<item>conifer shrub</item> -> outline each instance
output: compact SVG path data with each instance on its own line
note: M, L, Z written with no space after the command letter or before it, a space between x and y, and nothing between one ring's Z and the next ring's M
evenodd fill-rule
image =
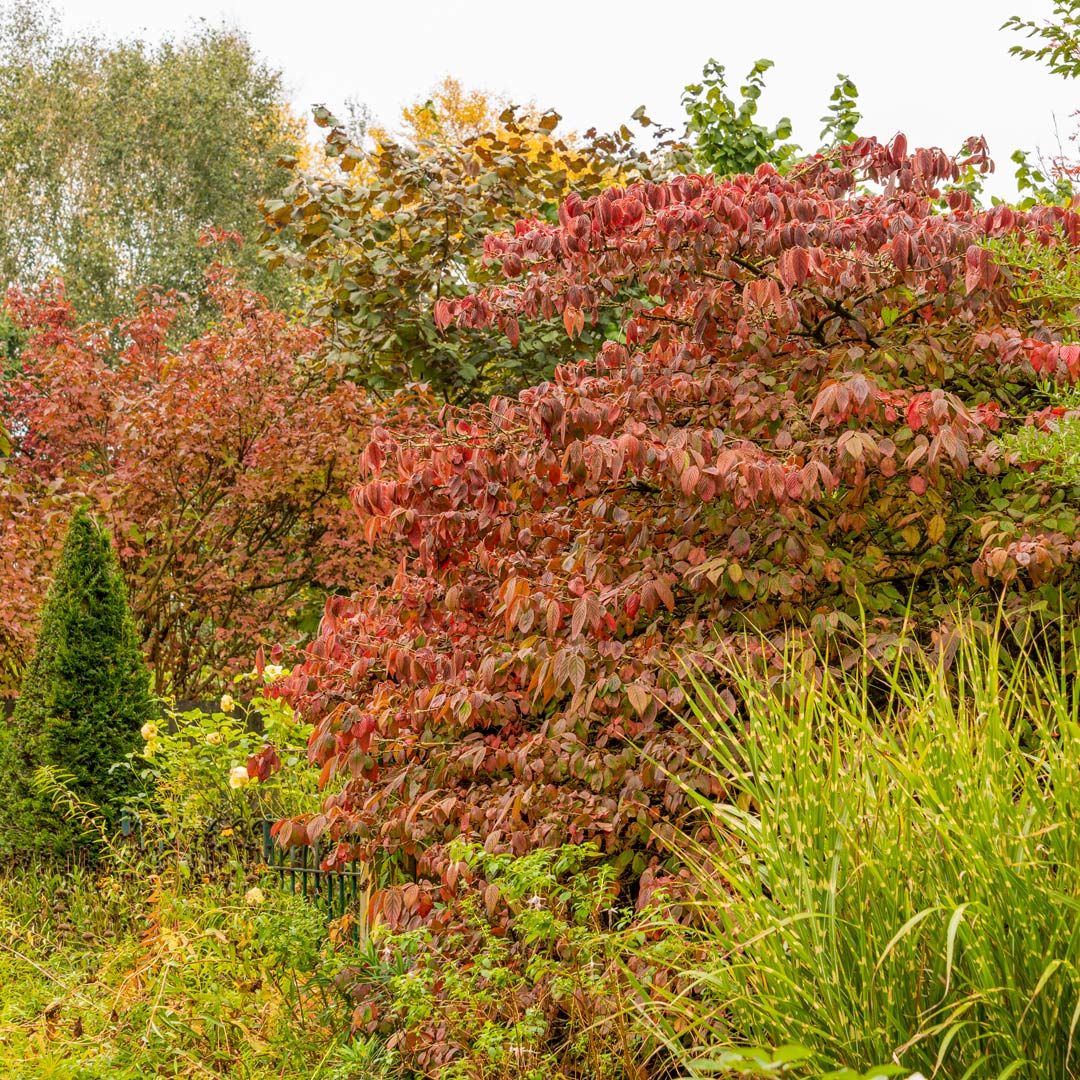
M47 597L35 653L24 678L15 711L0 746L0 788L5 794L0 812L0 842L7 847L65 852L80 844L80 830L52 806L52 798L35 786L35 772L49 766L79 798L100 808L109 820L114 819L135 775L129 769L115 768L138 744L140 728L156 715L149 677L109 536L85 509L79 509L71 519L60 561Z

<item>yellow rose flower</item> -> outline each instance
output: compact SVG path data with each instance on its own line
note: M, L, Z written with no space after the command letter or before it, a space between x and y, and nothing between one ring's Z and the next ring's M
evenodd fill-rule
M235 702L231 695L225 693L220 700L220 707L222 711L227 714L232 713L235 707Z
M244 787L249 783L249 775L245 766L240 765L232 768L229 774L229 784L230 788L237 789Z
M147 722L140 728L140 734L145 741L149 741L157 735L159 730L156 724L152 722Z

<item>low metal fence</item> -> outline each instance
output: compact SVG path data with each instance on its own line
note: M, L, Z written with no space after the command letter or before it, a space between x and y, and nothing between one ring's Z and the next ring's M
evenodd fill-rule
M300 896L325 912L328 923L347 919L354 942L358 938L366 918L368 876L361 864L355 863L341 869L323 869L321 865L323 855L318 844L284 850L276 844L272 835L273 820L263 820L261 824L261 845L254 843L256 837L232 837L240 842L223 846L217 845L200 853L204 856L227 851L231 857L239 857L249 863L251 867L273 875L293 896ZM136 844L141 852L152 860L163 857L167 849L164 840L148 841L144 833L141 819L133 811L123 810L120 819L120 832L123 839Z
M326 910L329 921L352 915L355 921L352 928L355 934L365 912L361 909L366 906L368 876L358 863L339 870L323 870L319 842L309 846L296 847L284 850L275 844L271 835L272 821L263 821L263 863L269 872L275 873L282 885L288 887L292 895L300 895Z

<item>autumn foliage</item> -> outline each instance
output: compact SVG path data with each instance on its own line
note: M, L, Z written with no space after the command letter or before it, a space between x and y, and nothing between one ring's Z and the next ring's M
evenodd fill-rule
M329 599L319 637L288 690L318 724L309 747L328 791L325 814L282 828L284 843L338 840L338 855L396 853L449 896L455 885L444 844L459 833L513 854L566 841L595 840L650 893L657 842L684 820L685 796L666 774L685 772L692 746L677 720L683 700L676 657L690 653L707 673L749 632L763 636L763 660L786 644L838 662L855 663L863 621L871 656L890 656L905 624L947 648L949 616L958 598L1021 612L1077 606L1078 494L1005 456L994 436L1034 419L1042 380L1074 381L1080 372L1080 349L1057 341L1053 305L1031 306L1004 252L1038 247L1075 258L1080 214L1063 207L973 209L966 191L948 187L969 168L990 168L983 144L973 139L960 161L937 149L909 152L899 136L888 145L867 138L780 176L769 164L725 182L691 175L563 201L556 225L528 220L487 240L486 258L502 267L506 284L434 307L439 327L497 327L513 335L518 321L560 317L571 337L614 310L624 331L593 358L558 368L554 381L416 426L385 424L371 439L353 499L369 538L406 537L414 554L401 562L392 588ZM427 901L414 889L392 914L417 919Z
M0 646L9 683L25 662L72 505L90 499L113 535L144 647L159 689L192 696L210 687L236 665L249 666L258 644L288 640L311 587L343 587L362 575L378 577L348 510L347 492L372 423L366 395L313 361L320 334L290 323L220 268L210 278L207 298L218 308L214 328L179 348L168 345L168 334L183 303L148 292L134 319L112 326L78 324L59 284L9 294L9 306L28 335L18 376L0 385L0 425L12 433L12 455L0 461L0 530L4 553L0 591Z
M481 97L465 103L450 85L430 111L422 107L405 112L410 130L399 141L382 131L373 146L357 145L348 130L325 109L315 110L315 123L328 129L323 153L334 169L311 172L300 168L280 199L267 201L269 266L287 266L307 284L309 320L326 331L326 353L349 370L353 378L381 393L412 382L423 382L447 402L459 403L526 386L549 376L558 362L582 353L584 343L568 341L557 323L534 323L510 341L488 330L440 335L430 317L434 302L464 295L478 277L491 279L481 265L484 236L525 216L554 217L558 202L571 190L597 192L620 177L649 175L653 163L634 147L628 128L614 135L583 138L557 134L558 114L519 115L509 107L496 119ZM600 327L587 341L597 347L604 337Z

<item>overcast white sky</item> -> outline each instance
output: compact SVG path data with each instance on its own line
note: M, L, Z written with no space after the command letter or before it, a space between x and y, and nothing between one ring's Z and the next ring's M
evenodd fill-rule
M733 88L758 56L776 60L758 118L770 121L785 113L792 117L796 141L813 148L837 71L850 75L859 87L864 132L886 138L903 129L912 145L939 145L953 151L968 134L985 134L998 164L997 194L1013 194L1011 152L1018 147L1056 152L1055 119L1063 141L1077 128L1080 86L1051 76L1042 66L1007 55L1017 35L998 30L1007 17L1048 18L1052 0L767 0L649 0L526 3L521 0L411 0L407 3L323 0L170 0L149 5L139 0L54 0L67 26L118 36L182 35L199 18L236 25L247 32L260 52L283 71L293 99L300 109L321 102L338 111L347 96L366 102L382 120L395 120L401 105L421 96L445 74L520 102L556 107L572 128L612 128L625 121L637 106L645 103L653 119L681 127L680 88L697 77L710 55L725 65Z

